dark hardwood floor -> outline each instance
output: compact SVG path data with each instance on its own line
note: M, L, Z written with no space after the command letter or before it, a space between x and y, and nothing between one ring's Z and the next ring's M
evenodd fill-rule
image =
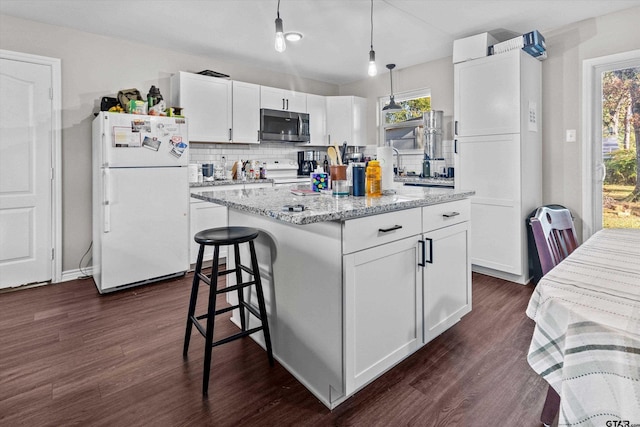
M201 392L203 340L194 330L188 360L181 356L191 277L186 277L100 296L91 280L79 280L0 294L0 426L122 425L169 426L299 426L537 426L547 384L527 365L526 356L534 325L524 312L533 289L478 274L473 275L473 310L462 321L331 412L278 363L270 369L265 352L249 338L214 348L209 396L203 399ZM216 337L232 332L235 328L224 314L216 319ZM199 303L205 301L203 290Z

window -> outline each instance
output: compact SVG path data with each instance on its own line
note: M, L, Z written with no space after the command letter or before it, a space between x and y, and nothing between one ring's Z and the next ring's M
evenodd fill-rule
M401 122L415 118L422 117L424 112L431 110L431 94L430 89L421 89L408 92L399 93L394 95L396 101L403 109L402 111L389 113L382 112L383 106L389 103L389 96L379 97L379 102L381 114L381 118L380 122L383 126L389 124Z
M390 100L389 96L378 97L379 125L379 141L385 141L385 134L384 129L386 125L402 122L415 118L422 117L424 112L431 110L431 93L430 89L421 89L394 94L395 101L404 109L399 112L387 113L382 111L383 106L388 104Z

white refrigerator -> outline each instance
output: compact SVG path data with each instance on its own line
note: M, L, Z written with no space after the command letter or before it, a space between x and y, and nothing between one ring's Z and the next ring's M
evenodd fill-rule
M94 119L92 128L93 150L93 247L92 251L93 277L99 292L104 293L184 274L189 269L189 225L188 142L187 123L185 118L149 116L102 112Z

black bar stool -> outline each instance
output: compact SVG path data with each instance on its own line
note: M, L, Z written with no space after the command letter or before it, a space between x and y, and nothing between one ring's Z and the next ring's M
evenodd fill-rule
M212 348L249 335L262 330L264 335L269 362L272 367L274 363L264 297L254 245L254 239L258 236L258 232L255 228L231 226L204 230L195 234L194 240L200 245L192 287L184 343L183 356L187 356L191 333L193 324L205 338L205 353L203 379L203 394L207 396L209 379ZM213 342L215 316L237 308L240 312L241 324L241 332ZM195 311L200 280L210 286L207 313L195 316ZM235 268L219 271L219 247L224 246L234 246ZM237 290L238 300L238 305L216 310L216 295ZM214 246L213 263L212 271L209 277L202 273L203 257L205 246ZM255 284L259 311L244 301L243 289ZM249 242L251 261L251 268L241 265L239 245ZM217 277L233 273L236 277L236 285L217 289ZM246 310L261 321L261 325L247 330ZM242 282L242 271L252 276L253 280ZM198 321L206 318L206 328Z

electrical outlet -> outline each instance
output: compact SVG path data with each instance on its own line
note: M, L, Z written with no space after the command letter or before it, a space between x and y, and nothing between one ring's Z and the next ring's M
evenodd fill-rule
M570 129L566 130L566 142L576 142L576 130L574 129Z

